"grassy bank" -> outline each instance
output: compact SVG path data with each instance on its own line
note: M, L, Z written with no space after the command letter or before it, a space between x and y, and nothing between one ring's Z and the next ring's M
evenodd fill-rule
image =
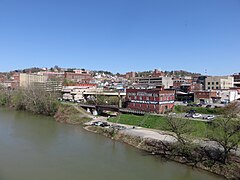
M166 120L167 117L165 116L161 116L149 115L141 116L126 114L120 114L119 116L114 118L110 118L109 121L112 122L130 125L144 127L144 128L148 128L160 130L165 130L167 125ZM196 137L206 138L207 136L207 134L208 124L204 122L193 121L189 120L190 125L194 128L194 131L191 132L190 135ZM180 121L182 120L180 119L179 119Z
M179 105L175 105L174 108L174 112L179 113L185 113L190 110L194 110L197 112L195 113L208 114L213 114L218 115L222 114L222 108L213 108L199 107L183 106Z
M60 105L54 117L56 121L61 123L76 124L82 124L89 121L91 119L83 113L81 112L85 110L79 110L72 105L71 105L64 104ZM80 108L79 106L78 108Z
M167 143L160 140L150 138L146 138L136 135L130 135L122 131L114 130L110 128L105 128L94 126L85 126L84 128L89 131L103 135L112 139L120 141L128 144L133 146L137 148L156 155L161 155L161 157L172 160L178 162L205 170L213 173L218 174L230 179L239 179L240 175L239 168L240 168L239 163L237 163L239 158L230 164L224 164L217 162L212 162L212 159L208 155L212 150L205 151L201 148L197 148L192 149L190 153L190 158L175 150L179 148L175 144Z

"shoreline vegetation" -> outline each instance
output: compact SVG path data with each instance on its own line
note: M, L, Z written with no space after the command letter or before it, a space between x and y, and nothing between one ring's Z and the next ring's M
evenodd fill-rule
M126 133L128 131L92 126L85 124L93 119L93 116L87 113L81 108L73 105L61 104L58 100L60 94L53 92L47 92L43 90L32 87L25 89L11 90L0 89L0 106L8 107L17 110L29 111L35 114L40 114L54 117L57 122L83 125L86 130L106 136L112 139L120 141L156 155L160 155L168 159L206 170L213 173L221 175L229 179L240 179L240 157L233 153L237 148L240 142L240 122L239 117L235 115L239 112L239 105L233 104L221 110L222 118L216 120L209 124L202 122L193 122L189 123L189 120L176 118L169 116L155 116L148 114L144 116L137 116L124 114L120 114L118 117L109 119L110 122L155 129L161 133L170 136L175 139L174 143L171 143L152 138L145 138L142 136ZM209 148L201 146L193 141L196 139L201 139L214 141L218 146L218 148ZM181 107L177 107L179 112L183 111Z

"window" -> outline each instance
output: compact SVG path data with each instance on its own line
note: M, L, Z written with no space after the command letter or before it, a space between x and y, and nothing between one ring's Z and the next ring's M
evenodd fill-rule
M219 87L216 87L216 89L219 89Z
M214 82L212 82L212 85L214 85Z
M218 83L220 82L216 82L216 85L220 84Z
M208 82L208 85L210 85L210 82Z
M210 89L210 87L207 88Z

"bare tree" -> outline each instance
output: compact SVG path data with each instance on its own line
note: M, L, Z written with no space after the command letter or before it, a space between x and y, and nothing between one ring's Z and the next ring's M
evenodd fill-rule
M216 120L210 125L208 134L208 138L218 143L222 149L220 149L221 153L220 152L220 157L219 161L225 164L226 164L231 153L231 151L236 151L239 145L240 141L240 123L239 119L233 118L232 117L233 114L228 115L230 116L224 116Z
M171 116L167 116L166 121L166 126L163 128L166 130L174 133L173 136L182 144L186 144L187 141L189 141L189 139L187 139L185 135L188 134L190 134L193 130L193 128L189 120L187 119L183 119L175 118Z

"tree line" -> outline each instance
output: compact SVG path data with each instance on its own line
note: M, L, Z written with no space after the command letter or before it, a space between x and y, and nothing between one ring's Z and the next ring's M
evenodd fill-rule
M21 88L14 90L9 90L5 88L1 87L0 88L0 104L1 106L5 106L13 108L17 110L25 110L31 112L35 114L41 114L51 116L53 116L56 112L59 106L59 104L58 100L59 94L55 92L50 92L43 90L45 89L38 88L34 86L30 86L27 88Z

